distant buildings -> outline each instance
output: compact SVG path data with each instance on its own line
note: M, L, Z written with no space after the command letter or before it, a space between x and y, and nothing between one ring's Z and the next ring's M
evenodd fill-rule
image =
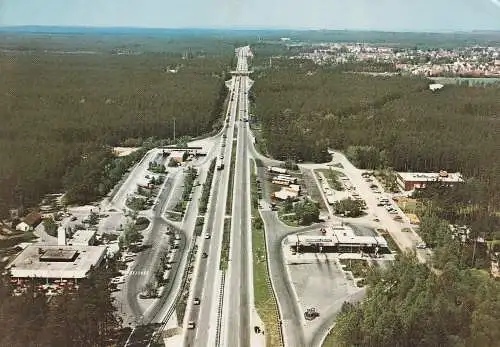
M425 188L426 184L430 182L441 182L448 185L452 185L456 183L460 183L464 181L460 172L453 173L449 173L445 171L441 171L438 173L427 173L405 172L397 172L397 183L402 190L407 191L412 191L410 190Z
M300 44L295 46L299 48L300 53L290 59L310 59L317 65L338 64L360 61L392 64L395 70L401 73L434 77L449 77L456 76L479 77L500 77L500 47L461 47L453 49L434 49L428 50L408 48L408 49L385 47L362 43L323 43L321 44ZM287 43L288 48L292 45Z

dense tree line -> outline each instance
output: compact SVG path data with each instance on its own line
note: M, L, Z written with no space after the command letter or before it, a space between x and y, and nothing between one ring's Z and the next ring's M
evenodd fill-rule
M93 55L24 55L0 56L0 102L2 106L0 138L0 211L3 215L9 207L16 207L23 203L28 206L37 203L43 194L65 188L69 190L69 200L75 202L87 202L99 196L116 182L116 174L124 170L116 166L107 178L103 171L113 159L108 147L135 139L153 137L167 139L173 137L173 119L176 119L176 136L198 136L211 131L222 108L226 94L225 81L230 58L199 57L187 60L158 54L146 54L133 56ZM168 72L177 69L177 73Z
M79 283L79 288L76 294L66 290L59 296L55 296L50 302L45 295L35 295L34 287L29 287L27 293L22 296L11 296L12 289L9 276L0 279L0 313L0 345L13 347L24 346L109 346L116 337L121 324L115 313L109 281L115 270L115 264L109 263L107 267L93 271L89 278Z
M448 262L442 274L437 275L424 265L419 263L412 257L404 256L385 269L374 271L367 278L369 286L366 298L359 304L344 304L331 334L325 346L365 346L369 347L410 346L467 346L471 347L500 346L500 331L497 327L500 320L500 284L478 270L462 269L452 262Z
M482 199L498 207L500 203L497 192L500 187L500 152L498 148L500 129L499 117L500 101L497 88L449 86L435 93L428 90L428 81L423 78L370 76L341 72L337 69L306 66L294 63L293 67L270 70L257 74L252 97L256 104L254 112L261 124L269 153L280 159L293 158L300 160L324 161L330 159L326 152L327 147L358 153L356 163L359 167L372 169L378 167L391 166L400 171L421 171L456 170L483 183L486 192ZM353 151L350 146L362 146Z

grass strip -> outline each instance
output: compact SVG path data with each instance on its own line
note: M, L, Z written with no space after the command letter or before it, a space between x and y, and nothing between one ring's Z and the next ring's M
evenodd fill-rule
M231 161L230 168L228 188L228 193L226 205L226 213L231 215L232 209L233 187L234 181L235 160L236 160L236 142L233 142L232 149Z
M253 267L253 278L255 305L257 311L264 324L266 340L266 346L282 346L281 332L279 324L279 317L277 303L271 285L268 271L266 246L263 222L258 211L258 188L256 175L254 173L255 165L251 160L251 183L252 205L252 245Z
M224 271L227 270L228 264L229 253L230 245L230 236L231 222L231 218L226 218L224 221L223 235L222 244L221 255L219 269Z
M203 214L207 211L207 207L209 199L211 188L212 183L215 169L216 161L217 160L213 159L209 168L209 170L207 174L207 177L203 186L202 197L201 195L200 201L199 210L201 214Z

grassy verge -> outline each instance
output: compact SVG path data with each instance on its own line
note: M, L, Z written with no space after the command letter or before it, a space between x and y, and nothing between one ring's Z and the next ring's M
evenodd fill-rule
M173 211L181 213L181 220L183 216L188 203L191 199L191 194L194 186L194 182L197 176L197 170L193 168L189 168L185 177L184 178L184 186L181 200L174 206Z
M258 158L256 158L255 161L256 166L259 167L265 167L265 166L262 160Z
M182 213L174 211L169 211L165 213L166 217L166 218L172 221L182 221L182 217L183 217Z
M336 340L334 335L332 331L333 329L328 333L328 334L323 342L322 347L338 347L339 345Z
M341 181L340 182L340 177L345 175L340 172L336 170L330 169L316 169L315 172L320 173L320 172L324 175L328 182L329 186L333 189L337 191L342 191L345 189L344 188ZM320 177L318 174L318 178Z
M197 236L201 236L204 223L204 217L197 217L194 232L196 237Z
M318 202L320 210L327 211L328 211L318 186L313 176L315 172L311 172L310 170L305 170L303 173L303 182L307 189L308 194L312 200Z
M224 271L227 270L229 253L230 245L230 239L231 219L227 217L224 221L223 235L222 244L221 255L219 269Z
M399 254L401 251L400 249L390 234L385 230L381 229L377 229L377 231L379 234L379 235L384 237L387 242L388 246L390 250Z
M252 168L251 174L252 210L252 244L253 266L253 279L255 302L256 309L264 324L264 328L267 346L281 346L282 344L277 304L271 287L267 264L267 256L265 239L263 223L257 209L258 208L257 185L256 177L254 173L254 165L251 161Z
M183 299L178 302L175 309L176 309L176 313L179 324L182 325L183 320L187 305L187 300L185 300Z
M269 157L267 150L267 145L266 140L262 134L262 131L260 123L254 121L250 123L250 128L252 132L255 137L255 147L258 152Z
M205 183L203 185L203 189L202 194L200 200L199 210L201 214L203 214L207 211L207 207L210 194L211 187L215 170L216 160L214 159L211 163L207 176Z
M292 212L288 213L284 211L284 207L282 206L281 206L278 211L278 216L281 221L287 225L293 227L295 227L299 226L297 218L295 214L295 213Z
M228 189L228 193L226 205L226 213L231 215L232 209L233 187L234 180L233 179L235 167L236 151L236 142L233 142L232 147L232 151L230 169L229 178Z

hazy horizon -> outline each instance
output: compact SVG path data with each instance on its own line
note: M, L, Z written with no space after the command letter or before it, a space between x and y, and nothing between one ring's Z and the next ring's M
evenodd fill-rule
M452 30L436 30L432 31L424 30L394 30L372 29L359 29L355 28L343 29L321 29L305 27L270 27L248 26L194 27L158 27L136 26L103 26L81 25L0 25L0 30L11 29L46 29L50 28L57 29L72 29L112 31L113 30L159 30L177 30L181 31L186 30L228 31L342 31L357 32L408 33L434 33L438 34L455 33L472 33L476 32L483 33L500 33L500 29L490 29Z
M421 0L415 3L403 4L397 0L380 0L376 3L369 0L310 0L306 3L296 0L255 0L251 1L235 0L213 0L209 3L201 0L186 0L181 2L170 0L46 0L42 2L34 2L30 0L2 0L0 4L0 27L27 26L52 26L75 27L168 29L285 30L343 30L399 32L447 32L500 31L500 0Z

